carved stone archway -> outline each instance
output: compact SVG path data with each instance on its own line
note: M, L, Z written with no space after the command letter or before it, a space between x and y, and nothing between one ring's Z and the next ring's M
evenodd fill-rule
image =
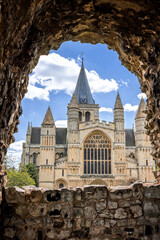
M94 44L99 43L107 44L109 48L116 50L122 63L133 73L138 77L141 87L142 92L146 93L148 98L147 103L147 123L146 127L151 141L153 145L153 155L160 167L160 83L159 79L160 75L160 32L159 1L119 0L89 0L85 1L77 0L64 1L48 0L23 0L16 1L2 0L0 4L0 18L1 24L0 33L1 35L0 42L0 143L1 183L4 184L2 163L8 146L14 139L13 134L18 131L17 126L19 122L19 117L22 113L21 105L21 101L27 91L28 79L28 75L36 65L41 54L48 54L50 49L57 49L65 41L80 41Z

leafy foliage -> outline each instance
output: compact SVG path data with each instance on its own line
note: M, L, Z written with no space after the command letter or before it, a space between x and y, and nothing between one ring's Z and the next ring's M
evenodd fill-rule
M7 174L7 187L11 187L16 186L20 187L30 185L35 185L35 181L32 179L27 171L26 167L25 167L21 168L21 169L17 171L13 169L9 170L6 170Z
M38 171L36 167L33 163L30 163L26 165L26 167L27 171L32 179L34 179L34 180L36 184L37 187L38 185Z

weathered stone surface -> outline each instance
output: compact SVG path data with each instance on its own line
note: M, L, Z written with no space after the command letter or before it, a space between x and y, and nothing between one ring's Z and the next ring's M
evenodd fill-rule
M146 188L145 189L145 197L151 199L151 198L156 199L160 199L160 186L150 186Z
M47 212L47 205L44 203L41 203L37 204L30 204L28 210L29 210L29 214L34 217L45 216Z
M5 193L5 198L8 203L24 203L25 201L25 191L22 189L18 187L14 187L10 188L6 188Z
M102 200L96 204L96 210L99 211L100 211L106 208L106 201L104 200Z
M111 209L117 209L118 205L117 202L109 201L108 204L108 208Z
M92 207L87 206L87 208L86 206L84 210L85 218L89 219L87 218L91 219L95 219L95 218L97 215L96 210Z
M160 212L158 207L155 203L149 202L148 202L144 204L144 212L145 216L151 217L158 216Z
M99 187L93 187L93 191L89 190L92 194L92 199L90 193L88 196L90 205L84 205L87 201L87 196L83 190L80 190L82 205L77 207L75 200L76 192L78 190L71 190L71 194L65 192L63 197L61 198L64 189L58 191L42 192L42 198L39 198L39 202L31 203L27 197L23 203L17 202L9 203L4 200L4 212L2 225L3 233L3 238L6 240L12 239L27 240L31 239L32 240L38 239L43 240L55 239L56 240L94 239L101 240L106 239L110 240L133 239L142 239L147 237L148 240L156 239L160 232L159 226L160 218L160 204L157 198L149 198L144 195L142 199L137 199L139 195L128 197L124 200L124 196L128 187L121 189L121 199L118 194L118 199L112 201L110 197L110 191L115 192L111 189L107 190L108 194L105 198L102 198L102 187L100 187L100 191L96 190ZM17 188L13 190L16 197L19 193L14 191L22 191ZM34 188L28 189L28 194L31 195ZM159 187L157 184L154 190L156 195L156 187L159 193ZM104 191L106 195L106 190L104 187ZM97 193L98 199L95 198ZM68 198L70 202L66 202Z
M66 202L72 202L73 200L73 191L71 190L66 189L62 189L61 194L61 201Z
M144 189L142 183L137 183L133 185L133 197L137 199L142 199L144 194Z
M134 218L136 218L142 216L142 208L141 207L137 205L138 206L133 206L130 208L134 216Z
M97 187L94 194L94 198L97 200L104 199L106 199L107 195L107 189L104 185L104 187Z
M14 232L13 228L5 228L4 235L5 237L12 238L15 236L15 230Z
M120 208L116 210L114 217L117 219L122 219L127 218L127 212L124 212L126 211L122 208Z
M112 200L124 199L128 199L132 197L132 189L128 188L129 189L125 188L127 189L115 189L117 188L113 189L113 190L109 192L109 194Z

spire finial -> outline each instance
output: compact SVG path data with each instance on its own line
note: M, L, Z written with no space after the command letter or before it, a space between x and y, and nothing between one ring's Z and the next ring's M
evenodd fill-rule
M83 56L83 52L81 53L82 55L82 65L83 63L83 58L84 60Z

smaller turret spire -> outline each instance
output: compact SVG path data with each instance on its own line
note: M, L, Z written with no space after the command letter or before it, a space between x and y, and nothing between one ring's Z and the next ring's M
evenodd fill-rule
M142 97L137 111L135 119L140 118L146 118L146 114L144 112L145 108L146 110L146 105L143 98Z
M50 106L49 106L46 113L42 124L47 125L53 125L54 123L54 121L53 116L51 111Z
M76 97L75 92L74 92L71 99L70 104L70 105L75 106L77 106L77 101Z
M31 134L31 127L29 122L28 122L27 135Z
M123 109L123 107L119 93L118 91L115 104L114 109Z

